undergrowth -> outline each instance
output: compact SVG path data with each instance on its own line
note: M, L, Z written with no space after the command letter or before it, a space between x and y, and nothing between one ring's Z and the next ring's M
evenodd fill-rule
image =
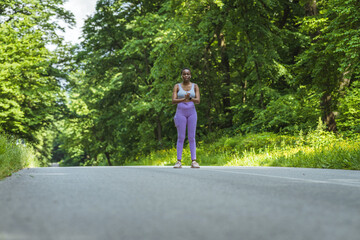
M293 136L270 133L251 134L234 136L230 137L224 136L212 142L199 142L197 149L197 160L201 165L216 166L264 166L318 168L345 169L360 170L360 136L356 135L349 138L344 138L324 130L324 126L319 122L317 129L311 131L306 134L300 131L297 136ZM169 166L173 165L176 161L176 148L153 152L145 156L139 156L137 162L128 162L127 165L146 165ZM189 147L185 145L183 153L183 165L190 165L190 154Z
M40 164L36 159L32 149L22 144L16 142L16 140L2 134L0 134L0 179L11 175L12 173L24 168L31 167L38 167Z

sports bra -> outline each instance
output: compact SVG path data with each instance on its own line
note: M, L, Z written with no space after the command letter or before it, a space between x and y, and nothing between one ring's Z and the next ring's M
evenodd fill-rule
M192 86L190 90L191 91L186 91L182 89L184 88L182 88L180 83L177 85L179 86L179 90L177 94L178 98L178 99L183 98L185 98L185 95L188 93L190 93L190 97L193 98L195 98L195 92L194 88L195 84L193 83L192 82Z

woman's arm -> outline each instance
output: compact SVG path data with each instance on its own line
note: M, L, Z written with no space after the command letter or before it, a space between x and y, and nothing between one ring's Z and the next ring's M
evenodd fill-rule
M193 98L190 100L196 104L199 104L200 102L200 93L198 85L197 84L193 87L195 87L195 98Z
M177 104L181 102L185 102L189 100L189 94L186 95L185 98L178 99L177 97L178 97L177 93L179 89L177 88L179 88L178 84L175 84L174 88L173 89L172 100L172 104Z

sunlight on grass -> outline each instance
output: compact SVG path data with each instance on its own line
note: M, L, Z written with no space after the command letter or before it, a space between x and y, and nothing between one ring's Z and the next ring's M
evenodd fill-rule
M294 147L289 147L285 149L274 149L262 153L248 152L235 156L226 163L225 166L268 166L291 167L325 168L344 169L360 169L360 143L350 144L347 142L341 142L336 145L329 145L318 148L308 146Z
M318 129L305 136L300 135L296 137L292 136L265 135L263 134L239 137L239 136L229 138L210 144L203 143L199 144L197 151L198 160L201 165L216 166L266 166L289 167L321 168L344 169L349 169L360 170L360 144L359 137L350 139L343 139L332 134ZM176 161L176 148L153 152L146 156L142 156L138 158L137 165L147 165L166 166L173 165ZM190 156L189 147L185 145L183 155L183 165L190 165ZM134 165L134 162L127 164ZM269 137L272 139L265 139Z
M11 175L12 173L24 168L29 168L41 166L39 162L38 162L32 149L21 144L17 144L15 140L9 137L0 134L0 179Z

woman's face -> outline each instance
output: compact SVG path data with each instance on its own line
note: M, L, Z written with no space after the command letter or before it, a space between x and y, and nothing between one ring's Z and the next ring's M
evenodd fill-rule
M186 69L185 68L182 72L182 79L186 81L190 81L191 75L191 74L190 70Z

